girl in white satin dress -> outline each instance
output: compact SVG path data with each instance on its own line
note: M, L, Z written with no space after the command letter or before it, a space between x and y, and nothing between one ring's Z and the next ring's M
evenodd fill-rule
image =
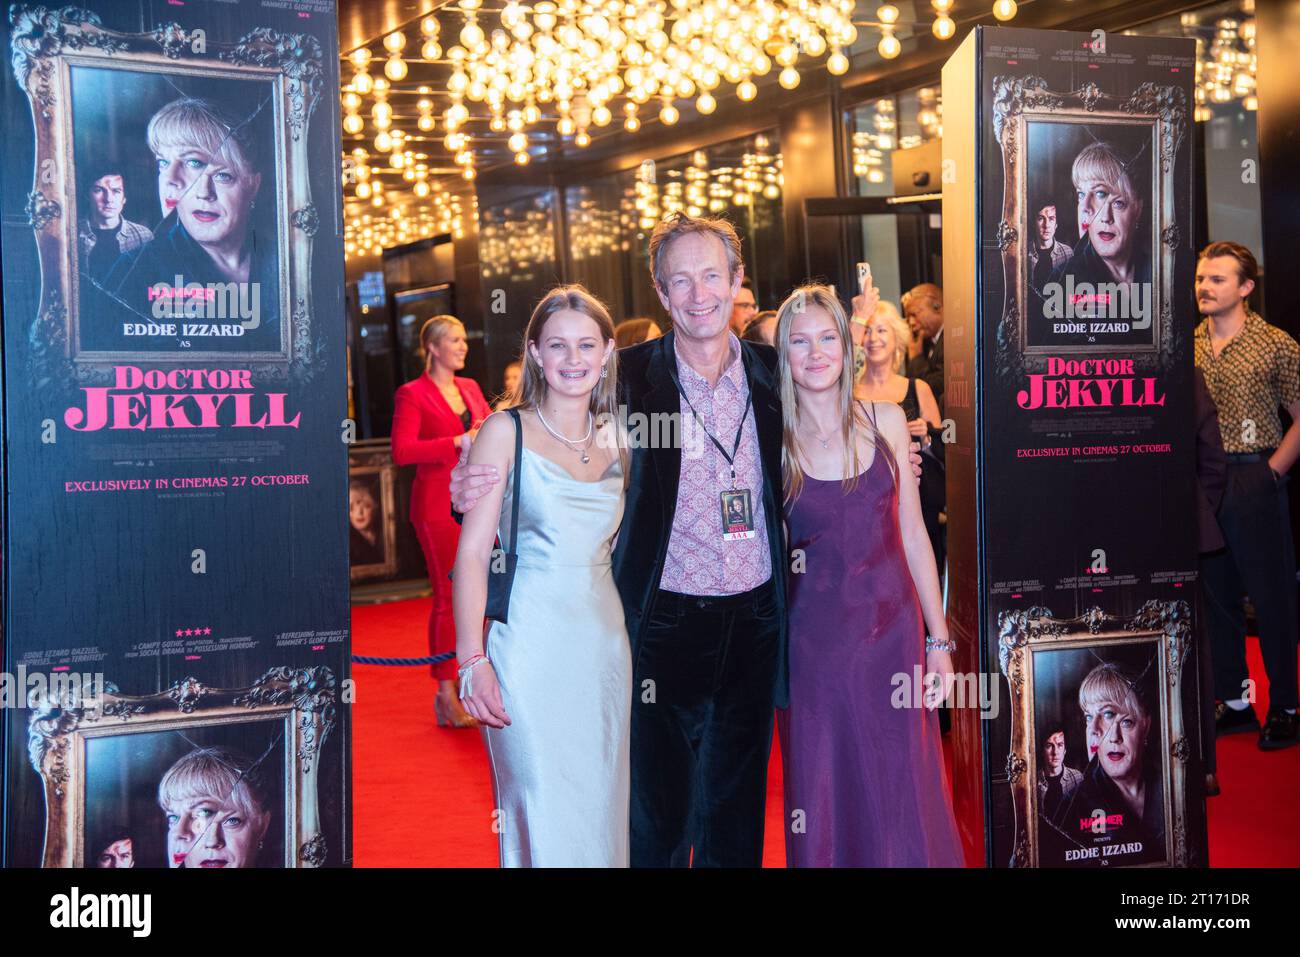
M632 665L622 606L611 573L611 554L624 506L624 471L615 417L602 426L603 415L614 413L616 392L613 323L602 304L579 286L550 291L534 312L525 335L525 364L515 403L524 437L520 461L515 461L515 421L503 411L488 418L472 446L470 463L495 465L503 478L465 517L454 573L454 602L465 709L481 721L491 764L496 805L492 820L499 837L502 866L623 867L628 865L629 753ZM517 560L506 623L493 621L482 641L489 564L495 536L508 551L515 468L521 470Z

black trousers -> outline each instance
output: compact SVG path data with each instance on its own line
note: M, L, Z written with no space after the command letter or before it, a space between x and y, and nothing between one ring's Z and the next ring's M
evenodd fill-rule
M1246 621L1242 598L1247 593L1255 609L1262 657L1269 683L1269 699L1271 709L1297 707L1297 605L1296 560L1291 531L1286 482L1275 483L1266 461L1244 462L1229 461L1224 497L1217 517L1228 548L1203 558L1204 585L1214 663L1215 696L1221 700L1242 699L1248 674L1245 650Z
M760 867L762 859L768 761L772 737L780 623L771 581L749 592L713 599L659 591L636 654L631 732L631 863L633 867L705 866Z

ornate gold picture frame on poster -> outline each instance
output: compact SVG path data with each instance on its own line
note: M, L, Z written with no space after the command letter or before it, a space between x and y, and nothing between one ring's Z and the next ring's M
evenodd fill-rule
M383 449L371 451L353 449L350 454L349 477L349 555L351 581L395 576L398 570L398 549L396 519L395 472L386 440Z
M335 723L335 678L328 668L271 668L249 688L211 689L192 677L181 680L162 693L129 697L109 688L97 699L72 708L42 701L29 720L28 748L30 763L43 780L46 812L43 867L318 867L324 865L328 850L321 830L318 786L322 749Z
M12 69L29 98L35 133L35 166L27 210L40 256L41 298L31 331L38 384L57 377L103 382L117 365L236 361L259 376L307 378L313 372L311 250L320 219L309 189L308 131L326 75L316 38L254 27L236 43L217 43L172 21L146 33L118 33L88 9L10 6ZM117 218L120 227L99 231Z
M1094 607L1078 618L1057 621L1045 607L999 613L999 663L1010 690L1012 726L1007 771L1015 813L1014 867L1184 866L1187 862L1186 827L1187 771L1192 749L1182 721L1182 669L1192 647L1191 614L1185 601L1149 601L1133 617L1119 618Z
M1172 354L1175 259L1189 212L1176 202L1175 160L1188 130L1187 104L1181 88L1143 82L1128 97L1105 93L1093 82L1069 93L1050 90L1042 77L1032 76L994 77L993 132L1003 154L1003 197L996 242L1003 263L1004 307L998 329L999 369L1014 375L1037 370L1052 356L1123 354L1141 364L1161 363Z

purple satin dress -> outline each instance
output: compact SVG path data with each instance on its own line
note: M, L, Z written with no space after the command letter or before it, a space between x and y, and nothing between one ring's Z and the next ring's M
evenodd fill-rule
M787 863L793 867L955 867L964 864L943 763L938 714L918 706L911 689L924 669L924 621L902 543L891 452L880 438L872 462L846 497L840 482L806 479L800 496L786 511L791 549L803 549L805 570L790 575L790 707L777 715L783 756Z

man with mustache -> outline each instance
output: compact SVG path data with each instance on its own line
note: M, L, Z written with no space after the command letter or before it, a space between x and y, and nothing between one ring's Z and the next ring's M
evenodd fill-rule
M1228 547L1203 559L1203 578L1214 663L1218 734L1253 731L1260 727L1244 690L1249 687L1245 650L1244 594L1249 594L1257 617L1260 648L1268 680L1269 711L1257 743L1263 751L1289 747L1297 742L1297 645L1296 562L1287 495L1288 472L1300 456L1300 344L1249 308L1246 301L1256 284L1259 266L1250 250L1235 242L1215 242L1203 249L1197 264L1195 291L1203 319L1194 332L1195 365L1201 370L1218 411L1221 436L1228 460L1227 482L1217 519ZM1284 433L1278 408L1286 408L1293 422Z
M123 174L115 167L103 167L94 172L83 195L88 202L88 214L80 219L78 233L81 271L97 282L105 277L121 255L140 248L153 239L153 233L147 226L125 219L122 215L126 201Z

